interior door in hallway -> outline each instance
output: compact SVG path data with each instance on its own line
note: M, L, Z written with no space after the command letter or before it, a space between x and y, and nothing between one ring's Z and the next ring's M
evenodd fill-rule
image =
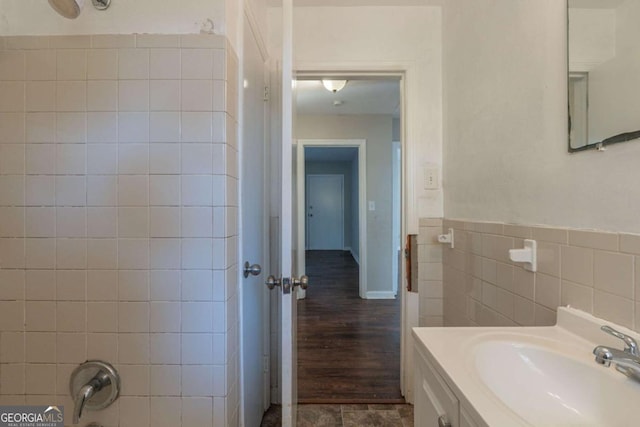
M344 179L342 175L307 175L307 198L307 245L309 250L344 250Z
M266 267L268 258L265 251L267 237L266 198L267 190L265 176L265 104L263 99L265 82L265 60L259 49L248 21L245 16L243 74L244 84L242 113L243 117L241 156L242 173L241 178L242 263L257 264ZM265 274L254 270L254 274L245 274L242 280L242 356L243 406L242 413L243 425L250 426L259 425L263 414L268 406L268 379L263 369L264 363L263 359L268 351L268 311L265 306L268 296L264 281Z

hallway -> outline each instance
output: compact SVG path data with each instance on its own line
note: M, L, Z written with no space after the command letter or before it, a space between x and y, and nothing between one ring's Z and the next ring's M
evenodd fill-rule
M298 301L298 394L300 403L404 403L400 390L400 300L363 300L358 297L358 265L349 252L340 251L306 251L306 271L310 281L306 299Z

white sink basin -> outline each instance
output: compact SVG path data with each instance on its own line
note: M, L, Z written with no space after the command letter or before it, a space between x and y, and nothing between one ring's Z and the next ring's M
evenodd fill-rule
M640 419L640 407L638 400L640 385L625 377L613 368L607 369L595 363L591 354L573 353L571 347L547 346L536 343L489 339L474 344L473 357L476 373L487 388L505 405L528 423L535 426L626 426Z

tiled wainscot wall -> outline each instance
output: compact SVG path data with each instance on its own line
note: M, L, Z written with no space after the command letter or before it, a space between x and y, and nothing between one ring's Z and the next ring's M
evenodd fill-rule
M419 326L443 326L443 269L442 262L443 250L441 245L437 241L437 236L442 233L442 227L443 221L439 218L427 218L419 220L418 249L418 282L419 304Z
M122 396L108 409L83 415L83 425L94 419L106 427L237 425L238 408L237 223L237 60L224 37L204 35L168 36L123 36L19 37L0 39L0 404L64 404L69 425L73 404L67 391L70 372L85 359L103 359L115 365L122 376Z
M640 235L483 222L476 222L444 219L442 232L453 227L455 235L455 249L442 245L443 291L444 326L516 326L551 325L555 323L557 306L569 305L605 319L640 331ZM538 271L534 273L524 270L521 264L513 263L508 259L508 249L522 248L524 238L537 240L538 246ZM421 227L424 244L434 242L435 236L431 227ZM421 299L436 296L426 283ZM439 309L436 304L428 309L436 316ZM430 265L424 272L426 278L435 267ZM430 313L425 312L423 318L430 319Z

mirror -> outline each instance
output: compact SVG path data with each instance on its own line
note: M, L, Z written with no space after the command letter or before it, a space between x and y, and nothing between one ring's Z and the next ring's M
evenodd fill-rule
M568 79L569 119L569 151L573 152L593 148L601 149L606 145L633 140L640 138L640 24L640 0L568 0L569 74Z

